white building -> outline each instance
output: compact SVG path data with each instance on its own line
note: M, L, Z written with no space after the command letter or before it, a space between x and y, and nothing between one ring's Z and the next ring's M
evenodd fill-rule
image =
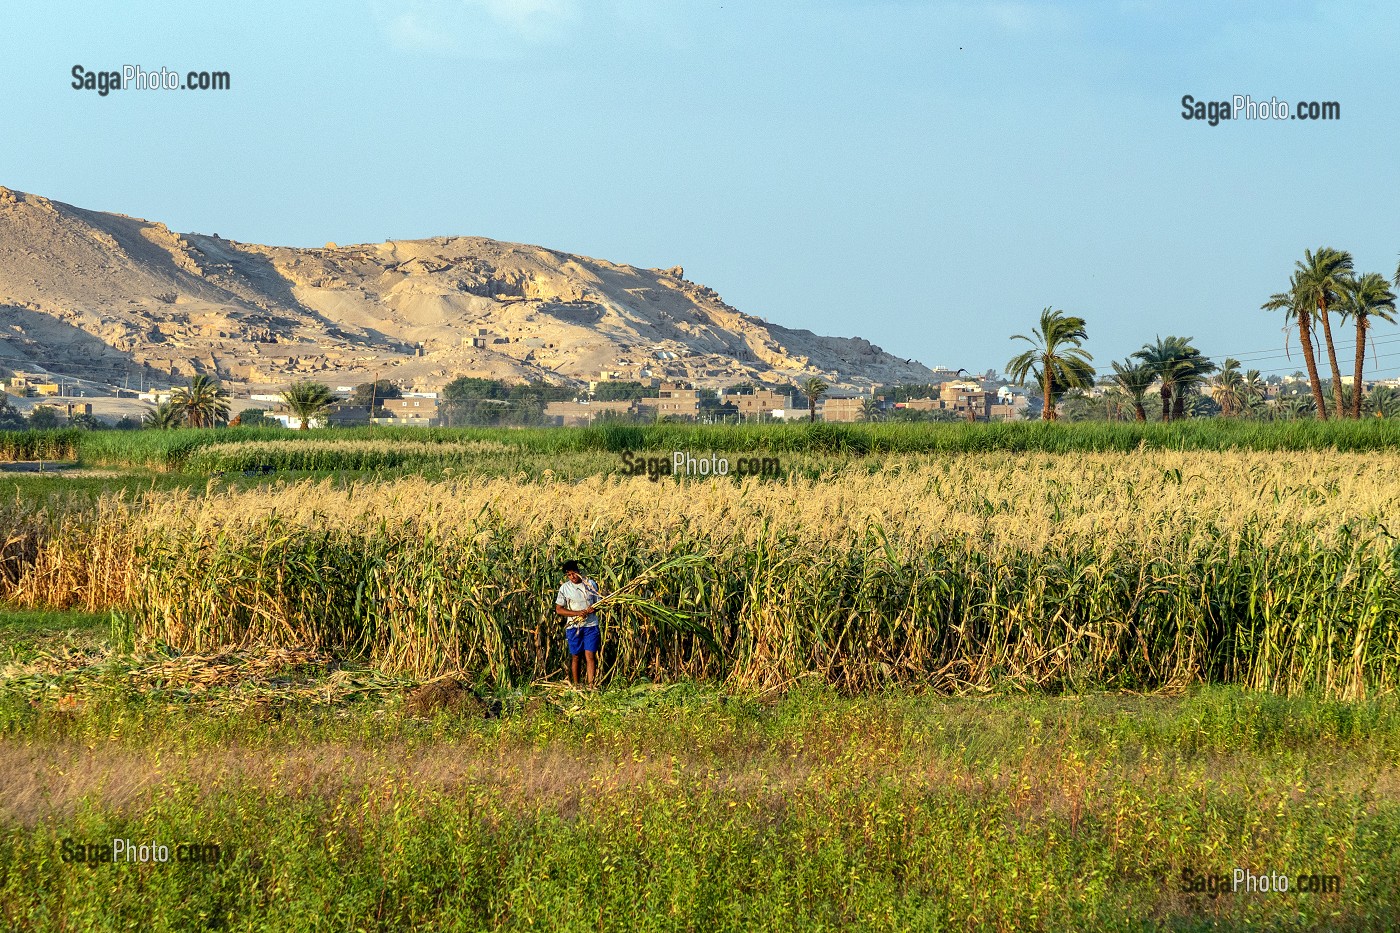
M301 422L299 417L289 412L265 412L265 418L279 422L283 427L296 430L300 428ZM325 416L319 416L308 419L308 428L314 429L326 427L328 423Z

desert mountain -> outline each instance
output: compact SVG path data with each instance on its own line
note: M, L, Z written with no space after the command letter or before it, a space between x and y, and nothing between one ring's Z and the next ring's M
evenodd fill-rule
M816 375L837 387L858 388L878 383L930 381L930 369L892 356L863 339L825 337L768 323L727 305L713 289L685 280L682 269L643 269L536 247L469 236L307 249L240 243L212 235L174 233L161 223L88 210L0 187L0 364L113 382L209 374L251 387L278 386L303 377L343 385L379 377L419 386L438 386L460 375L578 383L610 370L622 378L675 378L712 386L746 380L786 383Z

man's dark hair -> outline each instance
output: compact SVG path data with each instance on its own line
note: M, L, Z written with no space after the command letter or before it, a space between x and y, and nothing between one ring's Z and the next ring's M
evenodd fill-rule
M570 559L564 562L562 566L562 572L566 573L573 572L583 573L583 569L578 561Z

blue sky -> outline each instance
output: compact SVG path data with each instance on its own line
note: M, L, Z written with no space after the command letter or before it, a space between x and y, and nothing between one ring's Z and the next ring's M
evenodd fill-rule
M1400 246L1400 6L1376 3L1206 2L674 2L659 0L348 0L335 4L10 4L0 16L10 40L0 66L6 129L0 151L0 184L80 205L163 220L175 229L292 246L466 233L526 242L642 266L680 265L740 309L789 326L868 338L900 356L975 370L1001 366L1047 304L1084 317L1101 368L1159 334L1190 335L1212 357L1283 347L1282 321L1258 309L1309 246L1348 248L1361 268L1394 275ZM227 93L83 93L69 87L73 64L93 70L122 67L229 70L234 88ZM1181 97L1339 101L1338 122L1202 123L1181 118ZM1256 353L1252 366L1289 372L1301 365L1295 360ZM1400 340L1392 354L1376 366L1381 375L1400 374Z

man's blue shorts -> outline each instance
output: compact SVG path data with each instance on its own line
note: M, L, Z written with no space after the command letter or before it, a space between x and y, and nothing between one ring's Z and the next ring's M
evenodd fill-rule
M566 629L566 634L570 655L578 655L586 651L597 653L601 647L601 639L600 628L596 626L583 627Z

